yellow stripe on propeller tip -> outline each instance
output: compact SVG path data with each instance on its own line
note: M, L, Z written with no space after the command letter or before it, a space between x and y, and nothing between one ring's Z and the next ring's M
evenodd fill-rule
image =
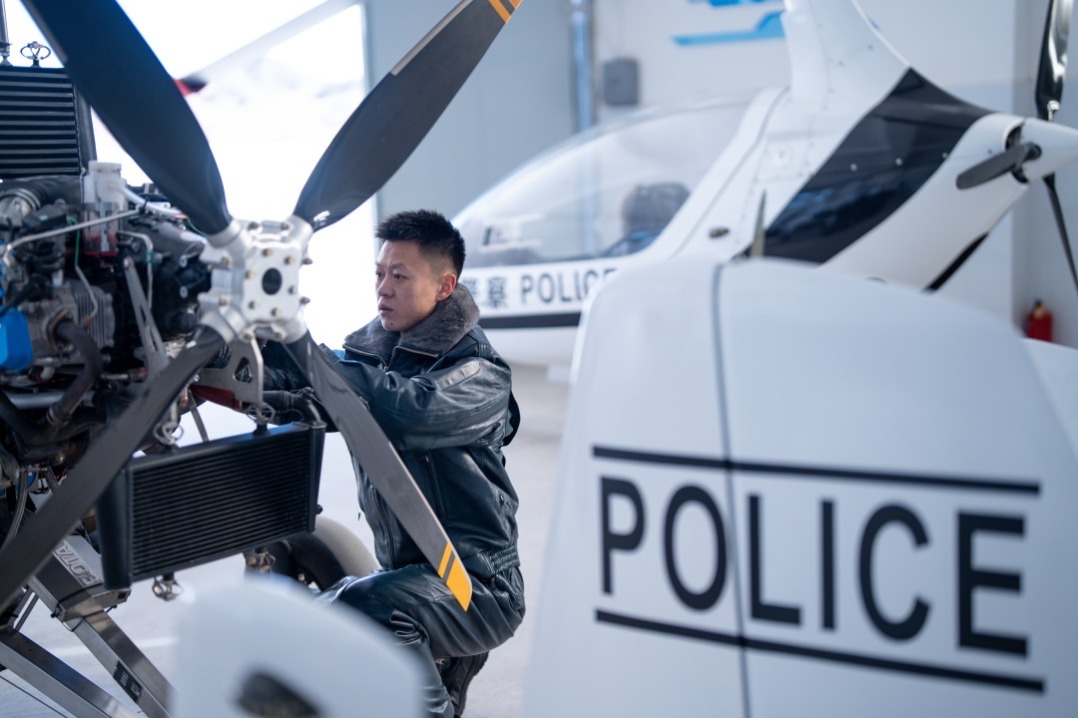
M450 590L457 599L464 611L467 611L470 605L472 596L472 590L470 578L461 565L459 561L455 561L450 570L446 583Z
M506 7L503 0L487 0L490 4L500 16L504 23L508 22L513 11ZM508 0L508 2L512 4L513 9L517 8L522 0Z
M472 595L472 590L470 578L453 550L451 543L447 543L438 569L438 575L445 581L446 585L465 611L469 608Z

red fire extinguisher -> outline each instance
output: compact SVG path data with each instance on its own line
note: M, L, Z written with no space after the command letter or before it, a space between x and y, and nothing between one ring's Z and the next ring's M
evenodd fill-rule
M1045 307L1042 301L1038 299L1026 319L1026 336L1030 338L1046 341L1052 341L1053 331L1053 316L1050 310Z

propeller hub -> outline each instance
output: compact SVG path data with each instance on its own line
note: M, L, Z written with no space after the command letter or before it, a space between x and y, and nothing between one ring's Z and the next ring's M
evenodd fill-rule
M306 301L299 291L299 270L308 261L306 250L313 228L297 216L283 222L269 221L242 224L234 221L228 229L212 238L201 254L201 260L212 268L210 289L199 297L203 323L230 341L237 337L249 342L256 335L281 341L292 340L304 334L306 329L301 310ZM213 240L226 234L231 236L222 244Z

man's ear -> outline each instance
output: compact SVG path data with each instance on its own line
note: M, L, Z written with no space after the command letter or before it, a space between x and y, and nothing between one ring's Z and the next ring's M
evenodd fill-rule
M438 292L436 296L437 301L443 301L451 295L457 284L457 277L453 274L449 272L445 272L442 276Z

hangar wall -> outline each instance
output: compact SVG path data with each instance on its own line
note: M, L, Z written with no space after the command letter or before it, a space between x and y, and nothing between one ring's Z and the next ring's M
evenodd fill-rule
M639 67L640 102L634 107L620 107L600 102L598 113L602 120L639 107L663 106L691 100L752 92L766 86L783 86L790 78L780 15L784 8L783 0L594 0L594 47L599 76L605 63L620 57L635 59ZM901 3L885 0L859 0L859 5L892 46L927 77L948 89L971 92L1012 82L1015 70L1013 60L1022 28L1014 26L1018 15L1035 18L1035 44L1039 44L1044 2L1025 0L906 0Z
M573 133L575 122L570 14L570 0L527 0L520 5L464 87L418 149L376 197L379 218L400 210L421 207L435 208L450 217L522 162ZM372 84L380 80L459 0L366 0L368 64Z

